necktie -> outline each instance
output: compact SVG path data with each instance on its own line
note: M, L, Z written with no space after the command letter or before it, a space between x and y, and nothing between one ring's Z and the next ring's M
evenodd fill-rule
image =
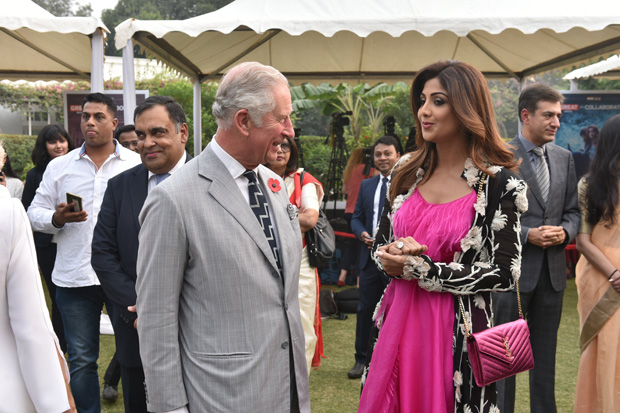
M156 183L157 185L161 183L163 181L170 176L170 173L166 173L162 174L156 174Z
M263 230L276 261L278 268L281 273L281 264L276 242L275 235L269 214L269 210L267 200L258 183L256 175L252 170L246 170L243 174L249 181L248 187L250 206L255 215L258 220L260 225Z
M549 190L550 181L549 172L546 160L544 154L544 149L541 147L537 147L531 150L538 158L537 163L536 174L536 178L545 202L547 202Z
M375 227L379 223L383 209L385 198L386 200L388 178L383 176L382 181L382 185L380 191L379 207L377 215L377 222L375 223Z

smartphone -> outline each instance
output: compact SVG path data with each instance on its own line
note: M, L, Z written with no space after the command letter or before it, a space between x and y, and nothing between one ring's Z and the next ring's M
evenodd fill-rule
M82 197L71 193L66 192L66 196L67 200L67 204L71 204L69 203L75 202L75 204L73 208L72 207L72 212L81 212L83 208L82 199Z

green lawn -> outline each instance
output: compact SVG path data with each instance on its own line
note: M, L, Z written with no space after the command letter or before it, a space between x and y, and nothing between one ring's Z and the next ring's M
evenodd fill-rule
M356 315L349 315L348 319L343 321L334 319L323 321L325 359L320 368L311 372L310 379L310 387L313 412L323 413L337 413L356 412L359 396L359 380L348 380L347 373L354 363L354 348ZM570 279L568 283L564 299L564 308L559 333L556 367L556 397L559 413L572 411L573 402L579 358L578 336L579 324L576 308L577 296L574 279ZM516 412L521 413L529 412L529 389L527 372L517 376L517 389ZM114 341L112 336L102 336L99 372L102 380L106 367L114 352ZM114 404L103 402L103 412L123 412L122 394ZM339 290L339 287L324 287Z

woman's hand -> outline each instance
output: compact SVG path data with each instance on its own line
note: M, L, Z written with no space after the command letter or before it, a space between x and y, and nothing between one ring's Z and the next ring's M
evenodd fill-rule
M616 291L620 293L620 271L618 272L617 272L612 276L610 281L611 285Z
M401 238L393 243L382 246L377 249L376 254L380 259L385 272L393 276L397 276L402 275L405 261L409 255L420 255L427 251L429 247L419 244L413 237L409 237L405 238Z

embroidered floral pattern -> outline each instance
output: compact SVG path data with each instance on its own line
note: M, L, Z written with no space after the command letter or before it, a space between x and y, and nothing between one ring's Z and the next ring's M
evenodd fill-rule
M405 259L403 271L403 278L407 280L411 280L415 278L423 278L427 275L431 268L429 264L420 256L410 256Z
M487 205L486 195L483 190L483 192L479 194L478 195L477 200L475 204L474 205L474 210L479 214L483 216L485 215L485 213Z
M448 264L448 268L449 268L455 271L461 271L464 269L464 265L460 263L456 262L452 262Z
M494 231L498 231L503 229L505 226L507 222L507 215L503 214L500 207L499 209L495 211L494 217L491 225L491 229Z
M453 378L453 382L455 387L455 397L456 401L460 402L461 400L461 385L463 384L462 375L460 371L455 371Z
M461 240L461 244L462 252L465 252L471 248L475 249L477 250L481 248L482 243L482 239L481 228L476 226L471 228L465 237Z
M480 294L476 294L475 296L474 294L474 303L475 307L480 309L483 310L485 309L485 303L484 299Z
M465 163L465 170L463 174L467 181L468 185L472 187L477 184L480 178L479 175L480 171L476 167L473 161L469 157Z

